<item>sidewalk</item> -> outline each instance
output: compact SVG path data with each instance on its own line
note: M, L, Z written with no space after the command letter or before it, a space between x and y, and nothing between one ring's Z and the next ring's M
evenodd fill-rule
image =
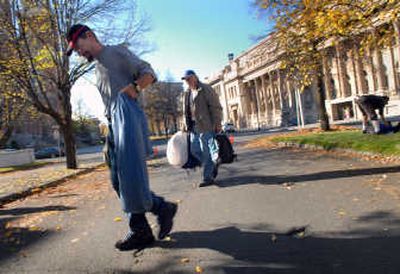
M43 188L54 185L66 179L76 175L88 172L101 165L104 163L102 153L95 153L87 155L77 155L78 165L78 169L67 169L66 167L65 158L58 161L60 162L29 170L18 171L2 174L0 177L0 205L10 201L25 197L32 193L40 191Z

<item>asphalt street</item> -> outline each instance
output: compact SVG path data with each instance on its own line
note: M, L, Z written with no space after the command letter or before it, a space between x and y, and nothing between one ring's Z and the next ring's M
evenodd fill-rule
M327 154L288 149L247 149L238 145L258 135L236 137L238 161L232 164L221 166L217 185L204 188L196 187L200 180L200 171L188 172L168 166L164 158L150 168L151 186L155 192L179 203L175 226L170 238L139 252L117 252L113 244L127 232L127 225L118 201L109 184L107 169L101 169L68 181L61 185L21 201L17 201L0 209L0 273L228 273L400 273L400 263L398 259L400 247L400 167L331 156ZM157 228L154 216L148 215L156 233Z

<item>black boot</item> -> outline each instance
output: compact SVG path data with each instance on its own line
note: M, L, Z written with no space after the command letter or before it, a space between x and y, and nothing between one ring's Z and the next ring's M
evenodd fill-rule
M177 211L177 204L169 202L163 202L157 215L157 217L158 223L160 228L158 236L159 239L163 239L171 232L173 225L173 219Z
M127 234L125 238L116 242L115 247L121 251L127 251L137 249L142 249L151 245L155 240L150 227L144 214L131 214L129 223L131 231Z

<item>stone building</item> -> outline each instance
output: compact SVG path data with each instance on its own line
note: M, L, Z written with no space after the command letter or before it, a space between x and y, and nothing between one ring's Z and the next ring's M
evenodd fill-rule
M295 84L286 77L285 72L279 68L278 55L274 49L274 36L270 35L237 57L229 56L229 63L221 70L205 79L213 87L219 95L223 108L224 122L233 122L237 128L262 128L293 125L297 124L303 119L304 124L314 123L318 122L318 110L315 85L310 86L301 93L297 89ZM326 107L331 122L349 122L359 120L361 115L355 105L354 100L356 96L364 94L374 94L387 95L391 98L385 111L387 116L395 116L400 115L400 65L400 30L399 21L395 25L397 39L392 47L367 51L364 55L360 56L357 43L345 41L333 47L325 48L327 58L323 60L324 85L326 96Z

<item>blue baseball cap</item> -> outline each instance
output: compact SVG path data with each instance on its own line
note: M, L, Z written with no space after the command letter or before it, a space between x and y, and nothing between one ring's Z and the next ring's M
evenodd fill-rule
M196 73L192 70L186 70L184 76L180 79L184 80L191 76L196 76Z

